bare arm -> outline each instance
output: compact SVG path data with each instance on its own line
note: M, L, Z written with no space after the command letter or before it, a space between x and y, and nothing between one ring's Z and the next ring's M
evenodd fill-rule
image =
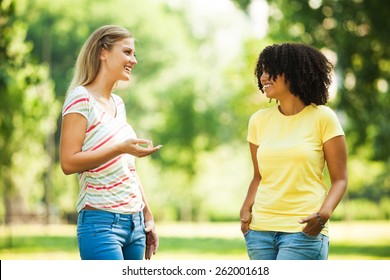
M346 190L348 181L347 162L347 151L345 137L343 136L337 136L325 142L323 147L326 163L327 161L328 170L330 175L331 185L329 192L318 212L319 212L322 224L326 223L341 200ZM303 231L310 235L317 235L322 229L318 221L316 213L313 213L312 215L302 220L301 223L307 223Z
M258 166L257 153L258 146L252 143L249 143L253 167L253 177L249 186L248 191L240 212L241 224L241 232L246 233L249 229L249 225L251 221L251 215L252 209L259 184L261 180L261 177Z
M141 144L150 144L150 141L143 139L129 139L118 145L103 148L93 151L82 152L82 147L85 136L85 132L87 127L87 120L81 114L75 113L70 113L72 114L65 115L62 121L60 148L60 160L62 169L65 174L71 174L84 171L90 169L95 168L121 154L128 153L138 157L141 157L149 155L160 149L161 145L154 147L149 146L145 148L138 145Z
M330 176L331 183L331 187L329 192L324 202L319 211L324 222L328 220L337 206L341 200L346 190L348 181L347 162L347 151L346 144L344 136L337 136L324 143L324 152Z

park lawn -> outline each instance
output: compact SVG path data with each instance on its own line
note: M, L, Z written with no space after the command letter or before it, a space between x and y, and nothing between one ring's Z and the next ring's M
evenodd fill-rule
M156 260L248 260L245 248L245 244L237 223L159 223L157 228L160 239L160 245L158 253L152 258ZM75 260L79 259L77 247L76 230L74 225L15 225L9 228L0 227L0 260L16 260L20 259L29 260ZM329 260L390 260L390 222L331 222L331 244L329 256ZM12 239L8 239L11 234Z

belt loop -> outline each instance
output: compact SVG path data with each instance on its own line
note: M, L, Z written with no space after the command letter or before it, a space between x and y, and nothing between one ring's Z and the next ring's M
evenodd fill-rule
M132 222L134 225L138 225L138 220L137 222L138 216L137 214L139 213L132 213L131 215L130 213Z
M115 213L114 219L114 223L118 223L120 220L120 214L119 213Z
M79 214L78 212L79 218L80 223L83 223L84 217L84 210L80 210Z

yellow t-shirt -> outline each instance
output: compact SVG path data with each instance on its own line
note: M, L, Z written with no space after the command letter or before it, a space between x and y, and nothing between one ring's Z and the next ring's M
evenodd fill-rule
M299 220L319 210L327 194L329 188L324 181L324 173L325 162L323 150L323 143L336 136L345 135L336 114L329 107L313 105L306 106L300 113L290 116L284 116L276 106L258 111L250 117L247 140L258 146L257 157L259 170L262 177L252 209L252 220L249 228L256 230L288 232L300 232L305 225L300 224ZM328 235L328 223L321 233Z

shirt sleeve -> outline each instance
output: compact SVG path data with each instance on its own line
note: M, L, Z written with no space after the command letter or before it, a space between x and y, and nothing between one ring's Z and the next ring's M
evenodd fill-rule
M65 99L64 104L62 110L62 117L63 117L68 114L73 113L78 113L82 115L87 119L88 119L89 109L89 97L88 93L84 91L80 88L75 88L75 89L68 93Z
M257 115L255 112L255 114L251 116L250 120L249 120L247 137L247 141L256 145L259 145L257 133L256 116Z
M344 131L338 118L335 112L331 109L327 107L323 107L325 108L322 115L321 114L320 125L322 138L322 142L324 143L334 137L342 135L345 135Z

